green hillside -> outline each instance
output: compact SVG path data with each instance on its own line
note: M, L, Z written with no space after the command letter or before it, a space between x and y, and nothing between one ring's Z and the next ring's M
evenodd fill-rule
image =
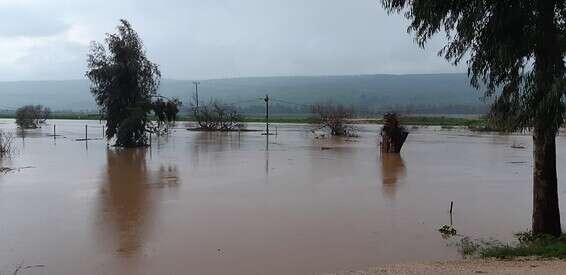
M279 112L298 112L309 104L330 101L353 106L357 109L372 112L394 109L418 113L476 113L485 111L485 104L480 100L481 92L470 87L466 74L431 74L429 75L367 75L333 76L283 77L241 78L204 80L200 81L199 92L201 101L217 98L226 103L232 103L251 112L255 109L260 109L263 105L261 98L268 94L275 100L271 103L280 106ZM55 110L78 111L89 111L97 109L89 92L89 84L87 80L65 80L63 81L36 81L0 82L0 109L7 110L26 104L44 104ZM186 103L194 88L191 80L175 80L163 79L159 93L171 97L176 96Z

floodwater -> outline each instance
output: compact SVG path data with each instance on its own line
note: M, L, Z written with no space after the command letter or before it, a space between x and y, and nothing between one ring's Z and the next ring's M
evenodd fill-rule
M179 127L169 137L153 138L151 148L123 150L107 147L105 140L75 141L84 136L84 125L89 124L89 138L99 138L103 133L98 121L49 121L57 125L57 138L50 136L52 126L15 135L16 153L0 165L16 168L27 167L0 177L0 272L10 274L20 265L44 265L25 270L26 274L297 274L312 274L364 268L385 263L455 259L460 257L455 247L441 237L436 228L450 223L449 204L454 201L453 224L462 235L508 240L514 232L528 229L530 223L531 197L532 144L528 136L472 133L466 130L445 130L437 128L413 128L401 156L379 154L377 144L378 125L360 126L361 137L348 139L315 139L306 125L277 125L277 136L271 136L267 145L266 137L257 132L237 133L213 133L189 132ZM561 209L565 213L566 190L564 169L566 138L558 137ZM12 120L0 120L0 129L16 131ZM520 144L526 145L525 149L510 148Z

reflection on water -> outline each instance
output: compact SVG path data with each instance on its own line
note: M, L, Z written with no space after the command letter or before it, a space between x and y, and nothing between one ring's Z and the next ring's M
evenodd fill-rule
M175 165L161 165L153 178L146 159L147 149L125 149L123 150L107 150L107 165L105 169L101 189L99 215L102 220L102 225L107 228L108 237L116 239L112 242L107 241L103 243L117 245L113 250L124 256L133 256L144 246L144 238L154 210L154 206L152 202L152 191L162 187L176 187L178 183L177 169Z
M217 153L228 151L232 151L240 149L240 139L238 133L234 132L219 132L201 131L191 132L195 137L191 140L190 149L190 156L192 159L191 163L194 165L198 165L200 163L201 157L205 159L212 158L213 161L220 161L221 155Z
M399 181L405 178L406 174L406 168L403 160L400 154L381 154L381 166L382 184L383 194L388 197L394 198L398 187Z
M7 157L0 157L0 168L10 168L9 158ZM0 171L0 182L4 181L2 175L8 173L8 170L4 171Z
M134 149L130 150L107 150L107 165L101 191L101 200L103 224L108 227L110 232L116 240L113 242L104 242L104 243L117 245L116 251L126 255L132 255L136 253L142 244L147 222L151 214L152 208L149 196L149 178L148 169L146 163L146 149Z
M178 175L177 166L175 165L161 165L158 171L158 180L156 184L160 187L177 187L179 184L179 179Z

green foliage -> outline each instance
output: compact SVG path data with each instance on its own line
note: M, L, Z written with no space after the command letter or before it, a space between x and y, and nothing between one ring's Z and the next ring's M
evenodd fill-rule
M177 121L177 117L181 104L180 99L176 98L166 101L165 102L162 98L158 98L157 100L152 103L152 108L155 115L159 121L164 122L169 122L169 123Z
M37 128L44 124L49 117L51 112L50 109L41 105L27 105L17 109L15 115L15 122L20 128L25 129L32 129Z
M550 235L538 234L534 234L529 232L515 234L517 241L510 243L505 243L495 240L473 240L468 237L462 237L457 245L460 253L465 257L497 258L498 259L511 259L519 257L555 258L566 259L566 234L559 237L554 237Z
M529 232L527 233L521 233L516 235L519 241L515 244L510 244L496 243L482 247L480 251L480 256L488 258L492 258L507 259L519 257L528 257L533 256L543 258L555 258L566 259L566 235L557 238L549 235L537 235Z
M473 119L469 118L461 118L438 116L433 116L429 117L425 116L421 117L417 116L401 116L400 121L401 125L421 125L425 126L427 125L434 126L432 125L448 127L453 126L466 126L470 128L477 127L486 126L486 120L482 118Z
M459 253L465 257L472 257L477 254L481 247L481 244L475 241L468 237L465 237L461 238L457 246L458 246Z
M148 128L149 120L148 116L152 109L152 99L156 94L160 81L161 76L158 66L147 59L142 41L126 20L120 20L121 24L117 28L117 34L108 34L105 40L107 48L102 44L93 42L88 57L88 69L86 76L91 80L91 92L95 97L97 104L107 120L106 138L110 139L116 137L116 146L130 147L146 145L147 139L146 132Z

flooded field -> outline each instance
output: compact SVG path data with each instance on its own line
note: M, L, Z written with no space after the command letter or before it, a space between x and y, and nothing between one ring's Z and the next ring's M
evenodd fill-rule
M451 222L448 212L450 201L455 201L453 223L460 233L471 236L509 240L513 232L529 229L531 202L532 143L529 136L472 133L466 130L445 130L437 128L413 128L401 156L380 156L377 144L378 125L360 126L360 137L352 139L314 139L307 125L277 125L277 136L270 137L268 145L259 132L237 133L207 133L186 131L179 126L169 137L153 138L151 148L124 150L108 147L105 140L75 141L84 136L85 124L89 124L89 138L102 137L102 125L95 121L55 121L58 137L51 137L52 126L16 134L14 157L2 160L1 166L24 169L0 176L0 272L10 274L20 265L45 265L24 271L30 274L311 274L363 268L379 264L413 261L455 259L460 257L455 247L441 237L436 228ZM566 138L558 137L558 165L562 212L566 211L566 175L564 171ZM13 120L0 120L0 129L15 131ZM511 147L523 144L525 149Z

